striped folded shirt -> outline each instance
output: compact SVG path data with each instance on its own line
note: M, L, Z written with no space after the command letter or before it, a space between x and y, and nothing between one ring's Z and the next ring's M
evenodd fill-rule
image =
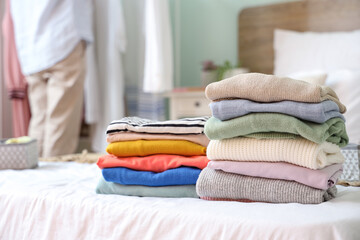
M112 121L109 125L106 132L108 134L123 132L151 133L156 134L156 133L179 134L203 134L204 130L204 126L206 122L209 117L203 117L185 118L177 120L159 121L155 121L147 119L136 117L126 117L119 120Z

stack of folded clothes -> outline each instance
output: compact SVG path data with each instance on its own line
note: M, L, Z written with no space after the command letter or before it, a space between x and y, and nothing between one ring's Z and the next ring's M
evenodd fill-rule
M348 143L343 114L346 110L333 90L328 87L307 83L302 81L255 73L250 73L236 76L207 86L206 97L213 101L210 105L213 115L207 122L205 126L205 133L211 140L207 149L207 155L210 160L209 164L201 173L196 185L198 195L203 199L210 200L232 200L248 202L297 203L311 204L318 203L334 198L337 191L335 185L342 171L342 165L344 158L339 149Z
M204 127L207 117L191 118L158 122L136 117L127 117L120 120L111 122L107 129L107 141L109 144L106 151L110 154L100 157L97 164L102 170L103 179L101 178L95 192L102 194L115 194L135 196L160 197L198 197L196 193L195 184L202 169L206 167L209 161L206 156L206 150L209 140L204 133Z

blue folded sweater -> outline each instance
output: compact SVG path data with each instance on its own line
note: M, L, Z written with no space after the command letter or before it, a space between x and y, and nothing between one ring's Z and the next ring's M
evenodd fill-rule
M268 103L264 103L256 102L244 99L237 99L235 100L225 100L211 103L210 106L213 116L218 119L223 121L243 116L252 113L280 113L296 117L297 118L318 123L323 123L332 118L338 117L345 121L344 116L340 113L338 105L334 102L330 100L325 101L318 103L309 103L289 101L274 102Z
M156 186L184 185L190 185L195 184L202 169L193 168L189 167L181 167L167 170L163 172L158 173L147 171L138 171L126 168L118 167L116 168L106 168L102 169L102 173L105 180L111 182L117 183L125 185L133 185Z

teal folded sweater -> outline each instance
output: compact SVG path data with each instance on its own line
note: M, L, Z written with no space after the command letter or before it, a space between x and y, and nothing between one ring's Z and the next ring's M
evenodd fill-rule
M253 113L226 121L222 121L212 117L206 122L205 129L205 133L210 140L218 140L242 136L251 136L255 134L261 133L262 138L274 138L273 133L281 133L292 134L300 136L316 143L320 143L327 141L336 144L341 147L346 146L348 142L348 138L345 127L344 121L340 118L332 118L321 124L300 120L294 117L277 113Z
M104 178L101 178L96 188L96 194L112 194L132 196L149 197L155 197L178 198L198 198L196 191L195 185L185 185L169 186L153 187L137 185L123 185L111 182L107 182Z

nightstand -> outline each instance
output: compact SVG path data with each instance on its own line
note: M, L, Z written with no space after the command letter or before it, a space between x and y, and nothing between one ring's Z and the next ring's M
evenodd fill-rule
M171 92L164 95L169 98L169 113L170 119L177 119L187 117L207 116L211 116L211 111L209 107L210 100L205 97L204 89L198 88L194 88L197 90L193 90L192 88L183 88L179 89L175 89Z

